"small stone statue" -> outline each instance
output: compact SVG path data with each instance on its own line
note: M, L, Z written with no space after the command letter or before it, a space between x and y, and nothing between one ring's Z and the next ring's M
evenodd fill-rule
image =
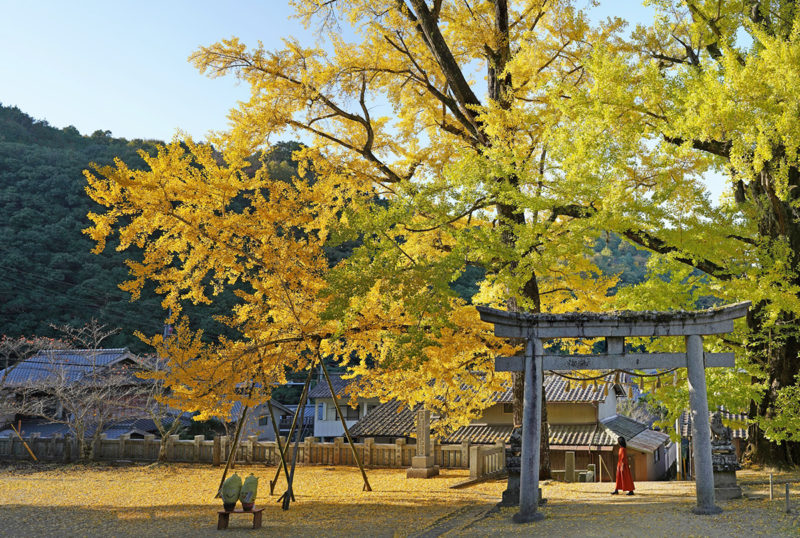
M712 414L710 425L711 435L712 461L716 498L723 500L732 499L741 497L741 490L736 481L736 470L741 469L732 440L732 430L723 424L721 413L717 412Z
M498 506L517 506L519 503L520 487L521 453L522 438L521 436L522 428L518 426L514 428L508 441L508 445L505 450L506 468L509 476L507 489L502 494L502 499Z
M732 440L732 430L723 424L721 415L718 411L712 414L710 425L712 439L711 440L712 444L731 444Z

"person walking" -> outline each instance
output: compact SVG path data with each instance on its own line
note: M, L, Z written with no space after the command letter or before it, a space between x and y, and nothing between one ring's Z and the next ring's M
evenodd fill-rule
M628 491L627 495L634 495L634 491L635 487L633 481L631 471L627 461L626 446L625 438L620 436L618 442L620 446L618 454L618 460L616 472L616 481L615 490L610 494L617 495L620 490Z

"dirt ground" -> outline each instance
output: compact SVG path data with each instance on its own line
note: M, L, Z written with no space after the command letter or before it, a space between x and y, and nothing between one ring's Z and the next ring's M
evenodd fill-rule
M363 492L360 474L354 468L297 467L295 491L297 502L286 512L268 494L274 468L255 466L236 469L242 477L252 472L260 478L258 505L266 507L261 531L251 530L251 516L232 516L229 532L291 536L435 536L537 535L564 536L800 536L800 483L792 484L792 513L784 513L784 484L775 487L775 500L768 501L768 472L740 472L746 495L744 499L717 503L725 510L718 516L694 516L689 510L694 504L694 484L689 482L638 483L636 496L611 496L609 484L582 484L544 483L546 520L526 525L511 524L512 509L493 509L505 485L501 482L491 482L453 491L449 486L467 477L466 471L447 471L432 480L406 480L404 470L367 470L373 492ZM216 535L216 516L222 502L213 498L222 469L187 465L171 465L163 467L98 467L86 466L44 467L9 467L0 469L0 534L7 536L195 536ZM797 474L776 476L775 481L800 478ZM275 490L279 495L286 487L282 478Z

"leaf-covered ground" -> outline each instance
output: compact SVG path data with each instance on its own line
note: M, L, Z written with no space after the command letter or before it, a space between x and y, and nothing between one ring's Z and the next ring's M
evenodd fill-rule
M546 483L543 489L548 500L544 521L521 526L510 523L513 509L491 510L505 486L499 481L453 491L448 486L467 477L465 471L445 471L441 477L428 480L406 480L404 470L368 470L373 492L362 493L360 474L353 468L298 467L296 477L296 501L289 511L282 511L269 492L268 483L275 469L255 466L236 469L242 477L253 471L260 479L259 504L266 507L261 533L286 536L356 536L463 535L549 534L555 536L660 536L800 535L800 484L793 485L793 514L783 513L783 484L776 488L776 500L768 501L766 485L747 486L748 499L719 503L726 511L718 516L694 516L689 511L694 502L694 483L638 483L635 497L610 497L608 484L574 484ZM131 535L144 536L199 536L216 534L216 512L222 502L213 498L222 470L203 466L172 465L164 467L116 467L8 468L0 470L0 528L5 536ZM233 516L230 529L233 533L252 532L250 516ZM768 474L748 472L741 479L753 482L767 480ZM282 492L286 484L282 479L275 492Z

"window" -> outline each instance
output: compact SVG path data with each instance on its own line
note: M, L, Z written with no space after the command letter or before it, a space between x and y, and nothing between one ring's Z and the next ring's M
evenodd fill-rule
M354 409L347 405L340 404L345 420L359 420L359 408ZM332 402L330 403L326 403L325 408L325 421L335 421L339 420L335 407Z
M513 404L511 403L504 403L503 406L503 413L508 414L513 414Z
M259 426L265 426L269 424L269 417L266 415L264 415L258 418L258 422Z
M370 413L379 405L377 404L366 404L366 410L365 415Z
M348 420L358 420L359 418L359 409L358 407L354 409L353 408L349 406L345 406L344 411L345 419Z
M324 418L325 406L324 402L322 403L318 403L317 406L318 412L317 419L319 420L323 420Z
M325 420L330 421L337 420L338 418L335 407L331 401L331 403L325 402Z

